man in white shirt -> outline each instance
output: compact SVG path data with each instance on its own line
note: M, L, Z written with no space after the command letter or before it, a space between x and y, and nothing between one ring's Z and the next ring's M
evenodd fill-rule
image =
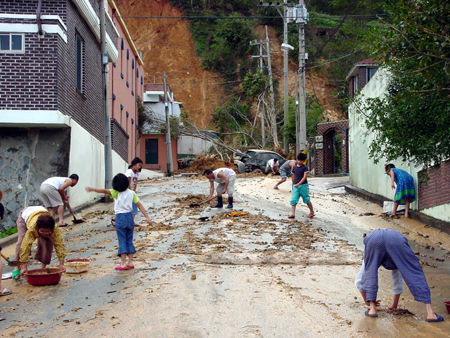
M266 167L265 172L267 175L269 172L269 168L274 176L279 170L279 163L277 159L275 157L274 159L270 159L267 163Z
M56 210L59 217L59 227L67 226L64 220L64 205L66 206L71 214L73 214L73 210L70 206L68 202L68 196L65 195L65 190L69 187L73 187L77 184L79 180L79 176L77 174L73 174L68 177L53 177L46 180L41 184L40 189L41 196L43 200L45 207L49 210L52 217L55 217Z
M219 208L223 208L223 199L222 195L226 193L228 194L228 204L227 208L233 208L233 198L234 186L236 175L233 169L227 168L221 168L213 171L209 169L206 169L203 174L203 175L209 179L210 183L210 194L207 201L209 201L213 198L214 190L214 182L219 183L216 190L217 194L218 203L213 207Z

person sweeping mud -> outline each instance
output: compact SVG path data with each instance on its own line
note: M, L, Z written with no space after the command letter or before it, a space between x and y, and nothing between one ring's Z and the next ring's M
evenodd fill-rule
M281 179L274 187L274 189L279 190L278 186L287 180L287 178L291 177L294 178L292 171L292 169L296 164L296 160L288 160L280 167L280 171ZM292 179L292 184L294 184L294 180Z
M119 270L125 270L134 269L133 257L136 251L133 243L134 221L132 216L133 202L146 218L149 225L153 225L144 207L139 201L139 199L134 191L128 189L129 187L129 179L123 174L118 174L113 178L112 185L113 189L108 189L88 187L85 188L87 192L94 192L108 195L109 196L114 199L115 220L116 224L115 227L119 243L118 254L122 262L114 269Z
M55 220L51 214L42 206L33 206L25 208L21 211L16 222L18 231L18 238L16 246L16 260L21 262L21 268L20 273L18 268L14 269L12 275L13 279L19 279L21 274L25 275L28 270L27 266L33 242L37 239L37 250L34 258L41 262L41 268L45 268L51 261L53 247L59 260L59 270L63 272L65 271L64 263L66 255L65 244L61 233L59 227L55 224Z
M203 174L206 178L207 177L210 183L210 193L207 202L212 200L214 192L214 182L219 183L216 190L217 192L217 204L213 207L218 208L223 208L223 194L228 194L228 203L227 208L233 208L233 199L234 185L236 177L236 173L232 169L228 168L220 168L213 171L209 169L206 169Z
M439 322L444 321L444 318L434 312L431 306L431 297L429 288L418 258L416 256L410 247L406 237L396 230L390 229L376 229L364 238L365 251L364 254L364 271L361 276L363 297L369 304L370 308L365 311L365 315L372 318L378 317L376 308L377 304L378 278L378 269L381 265L388 270L399 270L409 289L415 300L419 302L425 303L427 314L426 322ZM394 292L394 301L391 307L396 309L401 292Z
M391 177L391 185L392 189L396 189L394 199L394 204L392 213L391 218L399 218L396 214L399 205L405 205L405 218L409 218L410 203L415 201L415 189L414 180L412 176L404 170L395 168L395 164L387 164L385 167L385 173ZM396 183L397 187L394 187Z
M41 196L43 200L45 207L49 209L52 216L55 217L55 212L57 211L59 218L59 226L61 227L69 225L64 221L64 205L66 206L71 214L73 214L73 210L70 206L68 202L68 198L65 194L65 190L69 187L73 187L77 184L79 180L79 176L77 174L73 174L68 177L53 177L46 180L41 184L40 189Z

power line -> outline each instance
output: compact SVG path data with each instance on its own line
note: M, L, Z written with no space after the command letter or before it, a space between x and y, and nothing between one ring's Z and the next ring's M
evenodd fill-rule
M306 68L309 69L313 69L336 61L347 57L357 53L361 51L364 48L361 48L357 50L348 54L344 55L334 59L330 60L327 62L319 63L315 66L309 67Z
M247 19L283 19L278 16L162 16L140 15L121 15L120 18L127 18L150 19L184 19L207 20L211 20L228 19L232 20ZM349 15L346 17L359 18L372 18L376 19L379 16L387 16L387 14L370 14L368 15ZM332 16L324 14L315 13L311 16L324 17L331 19L339 19L344 16ZM120 16L112 15L116 17Z
M121 15L122 18L134 18L157 19L202 19L206 20L225 19L233 19L231 20L240 19L280 19L280 17L276 16L166 16L134 15Z

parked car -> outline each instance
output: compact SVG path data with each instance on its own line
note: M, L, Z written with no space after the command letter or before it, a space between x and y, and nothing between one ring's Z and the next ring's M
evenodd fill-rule
M250 172L258 170L258 171L265 172L266 167L268 160L276 158L279 162L279 167L287 160L277 153L272 151L256 149L251 149L243 153L235 153L234 160L235 165L239 173Z

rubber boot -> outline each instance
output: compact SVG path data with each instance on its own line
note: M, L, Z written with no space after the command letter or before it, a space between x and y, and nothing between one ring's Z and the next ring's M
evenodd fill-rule
M233 197L228 197L228 203L227 207L228 209L232 209L233 207Z
M214 207L215 208L222 208L223 206L223 198L222 196L218 196L217 199L218 202L217 203Z

